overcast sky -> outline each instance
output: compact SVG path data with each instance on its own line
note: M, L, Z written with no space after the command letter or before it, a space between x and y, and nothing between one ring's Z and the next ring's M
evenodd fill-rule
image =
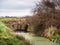
M0 0L0 16L21 16L19 17L30 15L32 14L31 11L34 6L35 6L35 2L39 0Z

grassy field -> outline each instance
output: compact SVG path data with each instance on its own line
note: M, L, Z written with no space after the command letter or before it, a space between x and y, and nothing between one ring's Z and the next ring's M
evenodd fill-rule
M25 42L24 41L17 38L16 36L12 35L10 31L9 32L10 29L1 22L0 23L0 45L25 45Z

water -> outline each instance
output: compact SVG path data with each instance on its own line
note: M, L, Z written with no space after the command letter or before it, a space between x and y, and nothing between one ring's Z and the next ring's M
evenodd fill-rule
M23 36L25 39L30 41L30 44L35 45L57 45L57 43L55 42L53 42L43 37L40 37L34 36L34 34L21 32L17 32L14 34L20 35L18 36Z

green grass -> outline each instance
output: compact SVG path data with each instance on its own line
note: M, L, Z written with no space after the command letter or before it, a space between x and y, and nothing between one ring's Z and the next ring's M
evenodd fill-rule
M6 26L1 22L0 23L0 45L25 45L26 44L23 40L19 40L16 36L12 35L11 32L10 32L8 27Z
M42 37L36 37L38 36L34 37L33 38L31 43L34 45L57 45L56 42L53 42L46 38Z
M6 24L11 21L17 21L21 19L17 18L0 18L0 21L6 23Z

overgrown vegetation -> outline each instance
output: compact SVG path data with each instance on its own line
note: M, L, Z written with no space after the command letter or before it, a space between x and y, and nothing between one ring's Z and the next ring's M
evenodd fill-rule
M32 26L35 34L37 34L41 36L42 34L42 36L51 38L56 30L58 31L60 28L60 12L59 14L60 10L56 8L60 6L59 0L58 1L56 0L51 1L53 0L42 0L41 2L37 2L35 8L33 10L33 17L31 17L31 22L30 23Z
M41 2L37 2L36 5L32 12L33 12L33 16L29 17L29 18L22 18L21 20L20 18L2 18L0 19L1 22L0 22L0 45L25 45L25 42L23 40L20 40L16 36L13 36L10 31L10 28L12 29L11 27L10 28L8 28L11 24L13 24L13 23L20 23L21 21L22 20L23 23L21 25L24 25L24 23L28 23L29 24L29 30L33 30L33 33L35 33L35 34L43 37L45 37L52 41L52 38L54 42L56 40L56 42L59 42L60 45L60 8L59 7L60 7L60 1L59 0L54 0L52 1L52 0L42 0ZM5 23L4 25L3 23ZM8 26L7 28L6 26ZM2 23L2 22L4 22ZM5 25L6 25L6 26ZM56 40L57 39L57 40Z
M19 39L15 36L11 34L10 29L1 22L0 23L0 45L24 45L28 44L23 41L24 40Z

